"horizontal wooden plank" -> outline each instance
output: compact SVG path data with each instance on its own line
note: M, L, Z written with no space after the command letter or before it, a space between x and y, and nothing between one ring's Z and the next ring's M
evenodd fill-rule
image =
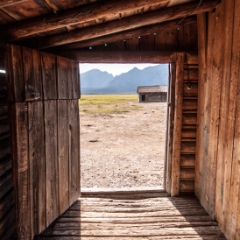
M52 47L85 40L128 30L144 26L177 19L190 15L194 15L203 11L204 12L214 8L218 4L218 0L211 0L213 1L201 2L203 3L199 6L198 2L193 2L158 10L136 15L118 20L108 22L85 28L76 29L76 30L58 34L52 35L42 38L29 41L25 43L31 47L37 49L42 49Z
M187 139L191 139L191 138L196 140L196 128L192 128L190 129L186 128L182 128L181 136L182 140Z
M0 198L1 198L11 189L13 189L13 179L11 170L9 171L2 176L0 178Z
M198 81L199 75L198 69L187 69L189 70L184 70L184 81Z
M128 236L130 237L124 236L119 237L113 236L81 236L81 240L146 240L146 236L143 236L139 235L134 237L132 236ZM223 236L221 235L217 235L201 236L201 238L198 234L194 236L192 235L185 234L181 234L181 238L185 240L200 240L198 239L205 240L225 240L227 239ZM44 236L38 239L47 240L79 240L79 236L67 236L55 237L57 236L51 237L44 237ZM176 236L156 236L150 237L152 236L147 236L147 239L150 240L167 240L165 239L172 240L176 240Z
M195 167L195 156L194 154L190 154L184 155L186 154L181 154L180 162L180 166L183 167L187 168L187 167L191 168Z
M127 11L140 9L152 4L159 4L167 0L138 0L137 2L134 0L113 0L115 1L110 1L103 4L100 2L93 3L88 5L71 8L63 11L58 12L58 14L53 13L46 15L34 18L29 21L28 19L20 22L16 25L14 24L10 25L4 32L6 33L2 37L11 41L26 37L32 35L70 26L80 24L102 18L102 19L113 13L118 14Z
M198 84L197 82L193 82L189 81L190 82L184 82L183 92L183 96L186 97L197 97L198 95Z
M129 39L135 38L139 36L144 36L149 34L153 34L157 32L171 29L175 28L176 29L181 26L193 22L195 22L195 16L190 16L192 17L187 17L179 26L179 20L170 21L156 24L126 31L120 32L121 33L112 34L84 41L73 43L71 43L60 47L58 48L63 50L68 49L77 49L96 46L103 45L119 41L126 41Z
M186 153L190 154L194 153L195 155L196 149L196 142L186 142L182 141L181 144L181 153Z
M196 125L197 123L197 114L195 113L183 113L182 120L182 124L185 125Z
M7 194L1 199L0 200L0 218L1 220L4 216L9 210L14 208L14 203L13 188L12 191L9 191L8 194Z
M5 157L7 158L1 159L0 160L0 177L4 174L9 170L12 168L12 161L10 156Z
M195 111L197 110L197 106L198 100L196 99L187 99L183 98L183 108L182 106L183 111Z
M180 179L193 179L194 181L195 177L195 169L193 168L181 168L180 171Z
M180 183L180 192L193 192L194 190L194 180L181 180Z

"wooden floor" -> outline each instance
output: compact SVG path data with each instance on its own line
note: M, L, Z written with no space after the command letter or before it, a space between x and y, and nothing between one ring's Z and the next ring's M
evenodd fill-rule
M94 240L98 239L103 240L127 240L134 239L139 240L146 239L150 240L167 239L207 239L211 240L216 239L225 239L218 227L216 222L211 219L202 207L196 198L190 197L186 197L172 198L168 197L142 198L136 198L130 199L129 195L127 196L121 194L117 196L101 197L82 197L75 203L59 218L40 236L35 239L50 240Z

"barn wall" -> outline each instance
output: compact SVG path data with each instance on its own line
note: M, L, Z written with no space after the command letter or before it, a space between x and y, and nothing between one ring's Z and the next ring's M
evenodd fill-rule
M107 44L97 45L98 46L91 45L93 51L100 51L104 50L111 51L117 51L115 50L122 51L120 50L129 51L155 51L153 50L160 51L197 51L197 22L193 22L188 24L183 24L180 28L174 29L160 30L155 33L132 38L128 39L121 40L114 42L107 42ZM82 50L88 50L89 48L88 46Z
M195 194L200 199L201 203L211 216L218 221L221 229L229 240L240 239L240 187L239 183L240 177L240 93L240 17L240 1L236 0L229 1L223 0L217 7L215 11L202 15L198 15L199 43L199 66L200 70L198 118L196 169Z
M5 74L0 73L0 239L9 239L14 232L15 228L15 221L14 202L13 189L12 166L11 153L10 144L9 121L8 115L7 96ZM4 69L1 66L0 69Z

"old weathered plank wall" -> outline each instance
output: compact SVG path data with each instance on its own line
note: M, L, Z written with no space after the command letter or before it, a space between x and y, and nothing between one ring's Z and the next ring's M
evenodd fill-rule
M16 216L18 239L32 239L35 235L40 233L72 204L79 197L80 187L80 170L79 115L78 102L80 89L79 88L79 76L78 63L74 61L22 47L11 45L7 45L7 72L10 108L11 128L11 133L13 160L14 191L16 206Z
M160 51L197 51L197 26L196 22L186 24L182 24L182 26L178 28L160 30L150 34L145 35L141 35L134 37L124 39L113 42L106 42L100 45L98 41L89 44L85 49L86 51L90 46L92 51L112 50L117 51L125 50L126 51L155 51L153 50Z
M5 74L0 72L0 239L9 239L13 234L15 230L15 218L14 199L13 186L12 167L12 163L10 143L10 136L8 111L7 98L7 91ZM1 66L0 69L4 69Z
M199 69L200 67L198 118L197 145L195 193L209 214L218 221L221 229L229 240L240 239L240 167L239 163L240 155L240 63L240 2L236 0L229 1L223 0L217 7L215 11L206 14L198 16L199 39Z

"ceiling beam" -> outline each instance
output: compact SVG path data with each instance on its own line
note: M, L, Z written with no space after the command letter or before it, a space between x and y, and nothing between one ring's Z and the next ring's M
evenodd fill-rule
M94 51L90 50L86 51L74 50L64 51L58 52L58 55L78 61L80 63L160 63L171 63L176 61L176 52L170 51L172 52L158 51ZM198 60L197 53L186 53L186 63L191 64L198 64Z
M1 0L0 3L0 7L3 7L16 4L17 3L19 3L27 1L28 0Z
M38 49L42 49L57 46L75 42L82 41L99 37L140 27L181 18L191 15L194 15L203 12L209 11L213 9L219 2L219 0L204 0L200 7L198 2L193 2L176 6L145 13L144 14L140 14L119 20L116 20L109 22L89 27L79 29L65 33L62 33L49 36L32 40L32 39L24 43L28 46Z
M169 0L111 0L101 2L97 2L83 6L77 7L59 12L55 14L50 14L43 16L34 18L30 20L29 19L21 21L17 24L12 24L4 28L4 35L2 35L3 38L9 40L7 41L12 41L36 34L51 31L57 29L74 25L80 24L91 21L96 19L103 18L109 15L115 15L124 12L129 11L133 11L148 6L169 2Z
M189 24L195 22L196 22L196 16L190 16L185 19L181 23L179 19L175 20L147 26L138 28L135 29L122 32L108 35L88 40L65 45L59 47L59 49L61 48L62 50L67 49L78 49L82 48L95 46L102 45L122 40L124 40L139 36L142 36L155 33L159 31L163 31L167 29L175 29L182 26L182 25Z

